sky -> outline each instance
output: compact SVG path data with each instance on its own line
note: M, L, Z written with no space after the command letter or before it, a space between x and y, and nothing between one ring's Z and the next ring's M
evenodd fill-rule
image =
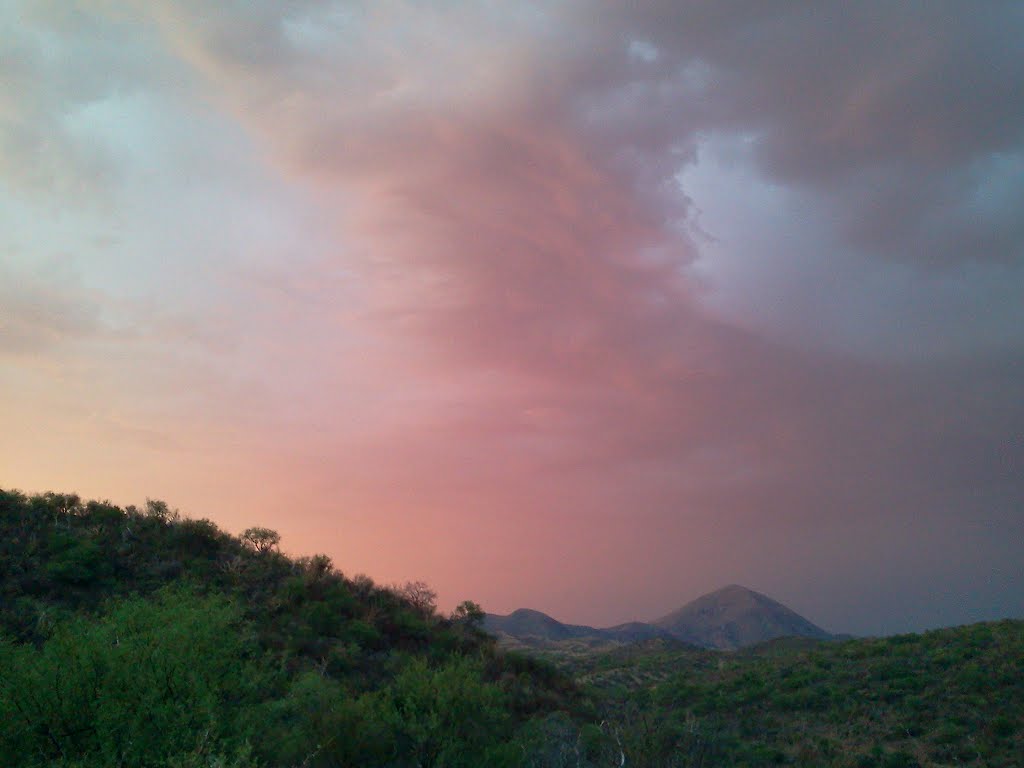
M783 2L690 0L499 2L311 0L0 0L0 488L65 491L131 505L153 497L235 533L254 524L278 529L290 554L327 553L345 574L367 573L380 583L426 580L446 609L467 598L498 614L529 606L568 622L601 625L657 618L705 592L735 582L768 594L830 630L868 635L1024 615L1024 7L1018 2Z

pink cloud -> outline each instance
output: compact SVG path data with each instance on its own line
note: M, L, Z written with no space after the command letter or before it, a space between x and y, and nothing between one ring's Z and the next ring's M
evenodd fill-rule
M1006 555L989 539L958 568L935 564L959 542L922 534L923 518L966 529L950 498L1012 535L1020 526L1004 512L1021 498L1014 438L1024 423L1018 353L900 364L847 354L840 344L814 350L708 311L692 267L702 256L696 209L676 180L709 133L752 136L751 172L863 227L834 227L834 248L870 259L915 261L942 230L927 223L960 203L947 193L979 156L1011 146L1015 137L989 119L951 114L941 83L952 53L950 20L925 14L939 42L902 55L907 15L893 10L887 35L868 14L831 7L825 17L749 4L742 13L717 3L649 3L644 8L570 3L556 11L454 11L409 4L331 15L318 4L144 4L132 19L160 30L170 55L192 67L205 101L240 125L280 184L301 189L328 237L314 258L239 271L226 317L202 316L233 331L206 379L180 363L170 366L202 393L208 406L192 409L188 445L212 444L210 467L195 463L157 475L171 489L178 477L189 490L177 505L224 503L223 521L276 524L296 552L328 547L340 566L390 579L427 578L451 601L469 596L500 612L528 602L568 620L607 622L662 614L702 590L737 581L824 607L826 592L852 597L886 573L919 598L913 568L949 579L985 569L983 551ZM1006 89L995 54L967 68L985 83L985 102ZM815 618L838 629L898 625L895 612L873 623L867 610L844 626L838 611ZM991 244L1004 258L1020 240L1008 224ZM974 40L997 41L997 30L982 19L968 29ZM893 194L879 211L865 178ZM969 221L945 241L975 242ZM922 95L901 113L901 98L919 88ZM797 324L820 322L784 306ZM890 89L877 69L900 74ZM831 22L850 15L850 33Z

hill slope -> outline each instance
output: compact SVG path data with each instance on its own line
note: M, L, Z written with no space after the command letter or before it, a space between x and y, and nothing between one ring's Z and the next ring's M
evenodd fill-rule
M478 628L475 605L446 618L410 589L379 587L367 576L346 577L323 555L294 559L276 551L277 533L254 527L238 538L224 533L209 521L184 519L159 501L125 509L69 494L26 495L0 489L0 764L6 768L82 768L125 764L145 768L268 768L431 765L459 766L508 765L507 755L522 755L538 720L578 699L572 680L540 661L504 652Z
M1024 759L1024 621L1006 620L885 638L822 642L781 641L754 646L739 653L653 645L624 646L603 655L572 658L577 679L590 686L605 703L604 718L642 723L642 728L624 731L623 746L636 764L664 766L805 766L845 768L942 768L965 765L993 768L1022 768Z

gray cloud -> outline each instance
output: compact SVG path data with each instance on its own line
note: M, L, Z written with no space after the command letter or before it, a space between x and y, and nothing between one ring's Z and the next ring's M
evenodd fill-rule
M1024 286L1024 230L1018 213L1024 204L1021 164L1024 150L1024 58L1019 55L1020 8L1009 2L968 9L960 4L899 5L826 3L809 10L803 5L690 2L608 8L608 15L591 14L596 44L581 54L582 88L566 88L576 124L611 143L600 151L626 153L664 170L692 161L714 164L707 148L735 136L745 151L731 160L745 169L735 183L784 191L789 219L776 218L771 229L758 232L730 259L749 262L749 275L740 279L746 290L782 304L772 321L790 341L805 341L810 325L817 344L860 354L960 355L979 347L1002 348L1023 344L1017 297ZM735 252L734 230L743 230L746 218L765 212L744 207L745 190L734 186L731 222L728 199L717 201L719 227L710 233ZM780 279L795 285L817 279L819 298L820 323L806 322L806 302L792 294L772 295ZM627 41L643 41L655 57L625 60L615 52ZM794 241L806 241L804 230L813 231L814 255L794 249ZM891 331L850 332L858 326L876 324ZM701 208L701 191L684 183ZM756 204L771 206L775 202L765 194Z
M652 42L666 59L664 67L668 81L699 63L704 85L697 94L680 93L676 114L702 131L734 131L752 135L758 168L771 181L805 190L810 197L825 201L841 220L836 242L876 256L928 265L967 261L1020 261L1024 253L1024 234L1018 221L1023 191L1019 173L1024 137L1024 57L1020 56L1019 37L1024 19L1017 3L994 3L972 9L959 4L825 3L812 10L800 5L716 4L698 2L668 5L622 19L623 29Z

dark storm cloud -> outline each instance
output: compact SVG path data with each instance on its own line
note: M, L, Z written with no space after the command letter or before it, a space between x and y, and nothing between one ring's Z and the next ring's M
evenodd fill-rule
M658 50L664 82L671 83L689 68L699 74L700 88L681 93L676 106L678 120L700 131L735 131L752 135L759 168L773 182L803 188L822 198L841 217L840 241L880 257L928 263L980 260L1021 260L1024 237L1017 213L1024 202L1019 172L1024 148L1024 58L1020 42L1024 13L1018 3L990 3L975 7L957 3L857 3L784 4L694 3L641 4L639 12L619 12L618 33L648 41Z

